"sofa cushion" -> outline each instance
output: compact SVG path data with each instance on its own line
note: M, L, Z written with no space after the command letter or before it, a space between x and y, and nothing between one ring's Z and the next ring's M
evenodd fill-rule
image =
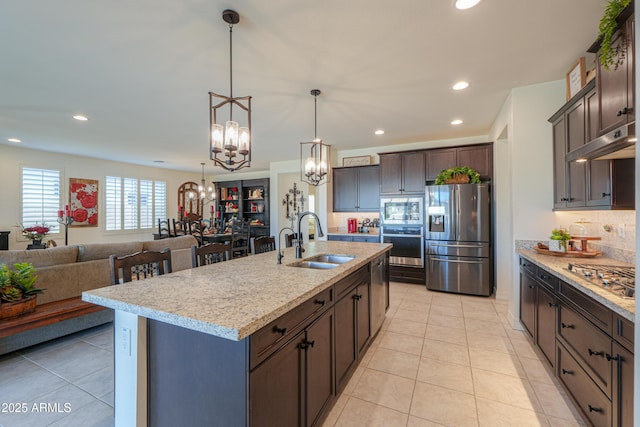
M168 248L172 251L180 249L190 249L194 245L198 245L197 239L191 235L186 235L173 238L164 239L147 241L143 242L143 249L146 251L161 251L166 248Z
M121 243L104 243L82 244L78 245L78 262L82 262L103 259L108 259L110 255L115 255L119 257L138 252L143 250L143 242L123 242Z
M37 304L44 304L50 302L80 296L79 283L79 276L77 271L78 263L71 264L63 264L38 268L36 269L37 279L35 285L40 288L45 288L45 292L37 296Z
M51 248L43 250L22 250L0 251L0 264L6 264L10 266L16 263L28 262L32 263L35 267L44 267L62 264L76 263L78 256L78 246L74 245L70 246L63 246Z

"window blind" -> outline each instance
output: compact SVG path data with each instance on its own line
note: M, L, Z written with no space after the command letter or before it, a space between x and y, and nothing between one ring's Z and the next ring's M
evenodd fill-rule
M59 225L57 222L57 213L60 208L61 204L60 171L24 167L22 170L22 226L28 227L38 224L46 224L50 229L50 233L55 233L59 232Z

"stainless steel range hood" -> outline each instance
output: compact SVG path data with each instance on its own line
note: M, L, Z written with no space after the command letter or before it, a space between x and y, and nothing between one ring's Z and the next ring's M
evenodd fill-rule
M635 158L635 143L637 139L635 131L635 122L623 126L597 138L574 150L566 154L566 161L575 161L598 160L612 159Z

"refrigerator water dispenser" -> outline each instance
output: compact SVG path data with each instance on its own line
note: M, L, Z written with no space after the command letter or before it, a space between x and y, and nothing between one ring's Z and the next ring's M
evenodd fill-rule
M445 208L442 206L430 206L427 208L428 212L428 232L445 232L444 225Z

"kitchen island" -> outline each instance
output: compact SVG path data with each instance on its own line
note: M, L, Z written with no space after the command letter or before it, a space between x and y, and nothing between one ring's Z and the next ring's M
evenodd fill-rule
M324 254L343 254L353 256L350 260L331 269L295 268L294 248L286 248L282 265L276 264L276 252L256 255L131 283L84 292L83 300L115 309L115 403L116 425L253 425L313 425L321 422L377 332L381 322L373 317L388 305L388 244L356 244L344 242L317 242L306 245L305 259Z

